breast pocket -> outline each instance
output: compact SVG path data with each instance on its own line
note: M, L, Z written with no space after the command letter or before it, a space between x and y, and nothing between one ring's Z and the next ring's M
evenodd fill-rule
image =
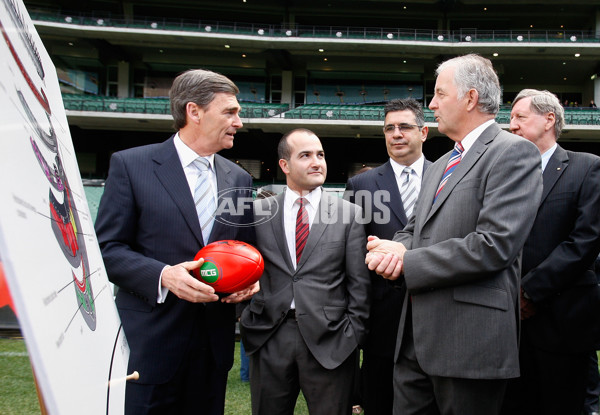
M572 199L575 193L576 192L570 191L567 191L563 192L559 192L548 195L546 199L546 203L558 202L562 202L567 201Z
M332 241L334 242L329 242L322 244L320 248L324 250L341 249L343 249L345 245L345 241Z
M481 179L479 178L473 178L475 179L471 179L462 181L455 186L454 191L456 192L479 188L481 184Z

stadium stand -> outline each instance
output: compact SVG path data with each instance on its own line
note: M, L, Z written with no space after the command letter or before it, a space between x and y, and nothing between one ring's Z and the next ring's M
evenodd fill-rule
M276 144L281 134L295 127L310 128L322 138L330 165L328 181L344 183L357 165L384 163L382 124L384 103L394 98L413 97L427 106L433 94L435 65L450 56L474 51L492 59L504 90L503 106L496 120L507 129L512 98L524 87L548 89L567 102L600 101L600 5L586 0L563 1L549 0L541 8L539 4L506 0L409 1L405 2L348 0L343 3L308 0L300 2L265 1L257 3L234 0L159 3L155 2L24 0L31 17L59 72L64 103L76 151L96 162L85 170L100 179L106 176L109 154L118 149L166 139L172 132L167 94L173 77L189 68L207 68L227 75L238 84L244 126L236 136L235 147L222 153L232 160L253 160L255 179L272 184L283 180L277 168ZM591 108L570 108L566 108L567 125L561 140L563 147L600 154L600 112ZM425 110L430 139L425 143L425 153L431 160L448 151L449 140L441 138L431 111Z

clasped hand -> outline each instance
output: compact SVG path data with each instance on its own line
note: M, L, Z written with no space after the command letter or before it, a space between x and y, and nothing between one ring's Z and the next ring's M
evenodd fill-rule
M173 266L169 266L162 272L162 285L175 295L184 300L196 303L205 302L203 303L219 301L219 297L215 292L213 287L200 281L191 275L190 272L201 267L204 261L202 258L196 261L187 261ZM260 288L259 281L246 288L221 299L225 303L238 303L251 298Z
M368 252L365 259L365 262L370 270L374 271L379 275L386 279L395 280L400 276L403 270L403 258L407 248L401 243L378 238L374 236L369 236L367 246Z

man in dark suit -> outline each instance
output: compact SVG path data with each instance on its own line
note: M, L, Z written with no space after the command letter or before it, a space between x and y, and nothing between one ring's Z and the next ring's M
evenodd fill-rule
M394 415L450 414L475 415L499 413L508 379L519 376L518 348L520 254L534 219L541 194L540 155L534 145L522 138L504 131L493 121L499 109L501 91L497 75L488 59L472 54L447 60L438 67L434 96L429 106L434 112L440 131L456 142L455 149L429 167L423 181L415 211L407 226L389 241L369 236L367 261L369 268L389 279L396 279L403 273L409 298L405 298L398 333L394 374Z
M396 99L388 102L385 107L385 120L383 129L389 160L379 167L353 177L348 180L344 198L361 206L367 221L365 228L367 235L374 235L383 239L392 239L396 231L403 229L407 222L407 206L410 214L418 196L423 175L430 162L425 159L422 152L422 145L427 138L428 128L425 123L422 105L414 99ZM367 415L388 415L392 413L393 403L393 378L394 356L397 332L405 289L403 282L392 284L371 271L372 297L368 336L363 351L363 359L361 368L360 393L361 404Z
M600 250L600 158L590 154L567 151L557 144L564 122L564 111L555 95L547 91L525 89L519 93L513 102L510 127L512 132L526 138L536 145L542 157L543 183L542 199L532 228L523 250L521 305L522 322L520 352L521 376L508 385L504 414L581 415L587 383L589 355L598 345L600 329L600 293L594 267L594 263Z
M236 130L242 127L237 99L238 88L224 76L205 70L190 70L177 77L170 92L172 113L178 133L165 142L126 150L113 155L96 223L97 234L109 279L119 287L116 302L130 348L129 371L137 370L140 375L139 381L127 383L125 402L125 414L223 414L227 374L233 363L235 322L235 303L249 298L259 288L258 284L220 300L213 288L194 278L189 272L202 265L202 260L192 261L198 250L210 242L226 239L253 241L253 231L247 226L253 219L251 200L251 177L238 166L215 153L232 146ZM247 209L233 212L218 206L243 206L245 200Z
M365 324L369 314L370 280L363 258L366 240L359 207L323 190L327 169L323 148L317 136L307 129L296 129L283 136L278 146L279 164L286 177L287 189L279 195L255 201L255 210L257 246L264 258L265 266L259 291L242 314L241 322L243 341L250 358L250 377L253 415L292 415L299 391L303 392L311 415L350 415L352 407L352 396L358 346L364 343L366 332Z

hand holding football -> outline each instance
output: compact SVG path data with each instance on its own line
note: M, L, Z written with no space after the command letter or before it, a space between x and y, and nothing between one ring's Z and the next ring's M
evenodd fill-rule
M204 262L200 268L193 271L196 278L214 288L216 292L223 293L231 293L239 291L253 284L259 279L263 272L264 268L264 262L262 256L258 250L252 246L244 242L233 240L224 240L212 243L202 248L196 255L194 259L197 260L203 258Z

